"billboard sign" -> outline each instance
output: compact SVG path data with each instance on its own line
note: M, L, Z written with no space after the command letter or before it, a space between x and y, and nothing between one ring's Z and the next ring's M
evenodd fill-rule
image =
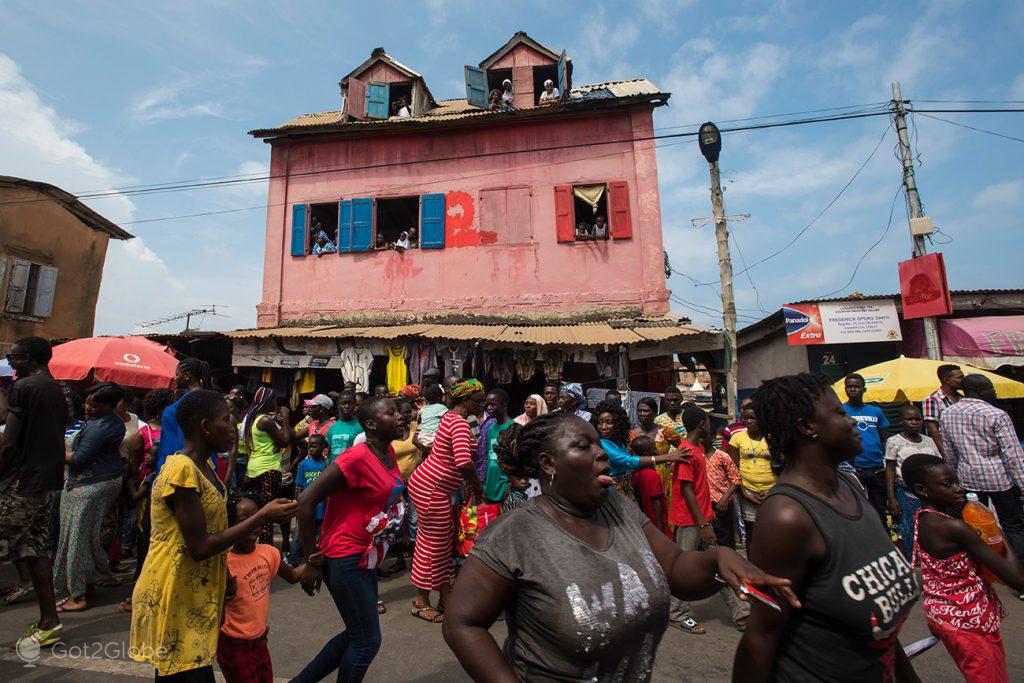
M888 299L876 300L790 304L783 307L788 345L807 345L899 341L902 337L895 303Z

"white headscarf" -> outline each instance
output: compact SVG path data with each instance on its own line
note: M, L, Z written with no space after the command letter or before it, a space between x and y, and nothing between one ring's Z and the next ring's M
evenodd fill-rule
M537 407L537 417L546 414L548 411L546 403L541 395L533 394L527 398L534 400ZM515 422L523 426L527 425L532 420L525 412L514 419Z

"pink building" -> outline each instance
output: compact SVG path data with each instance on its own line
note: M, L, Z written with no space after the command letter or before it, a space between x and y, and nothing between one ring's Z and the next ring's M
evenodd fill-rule
M378 49L339 83L345 101L341 110L302 115L279 126L250 132L272 145L262 303L257 307L260 328L289 325L394 324L406 320L551 322L656 317L668 312L652 113L670 97L644 78L572 87L570 60L519 32L476 67L465 67L467 99L434 100L422 76ZM508 106L501 100L504 80L511 81ZM488 107L493 92L499 104Z

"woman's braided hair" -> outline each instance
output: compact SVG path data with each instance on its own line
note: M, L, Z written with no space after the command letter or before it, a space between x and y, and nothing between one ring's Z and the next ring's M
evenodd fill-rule
M610 440L624 448L629 442L630 424L629 417L625 410L619 405L606 401L601 401L596 407L592 414L591 420L591 424L597 429L599 419L601 414L606 413L612 415L614 422L614 430Z
M785 469L788 455L795 450L801 437L798 427L800 422L809 423L815 418L815 402L832 390L830 379L821 374L801 373L764 381L753 397L753 407L760 430L766 440L771 456L772 471L778 475Z
M566 420L577 419L573 413L555 412L540 416L531 421L524 427L514 423L500 433L495 446L495 453L500 467L507 475L525 478L539 478L540 474L539 456L550 438L557 434L561 426Z

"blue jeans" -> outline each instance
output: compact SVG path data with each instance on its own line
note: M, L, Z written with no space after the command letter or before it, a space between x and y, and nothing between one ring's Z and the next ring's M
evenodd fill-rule
M338 683L361 682L381 645L381 634L377 609L378 590L376 571L357 568L361 557L355 555L343 558L326 558L323 569L323 579L347 628L331 639L311 662L293 679L291 683L313 683L323 679L336 670Z
M902 481L898 480L895 485L896 498L901 510L900 529L901 539L905 555L908 559L912 558L914 543L913 535L915 514L921 506L920 500L912 493L907 490Z

